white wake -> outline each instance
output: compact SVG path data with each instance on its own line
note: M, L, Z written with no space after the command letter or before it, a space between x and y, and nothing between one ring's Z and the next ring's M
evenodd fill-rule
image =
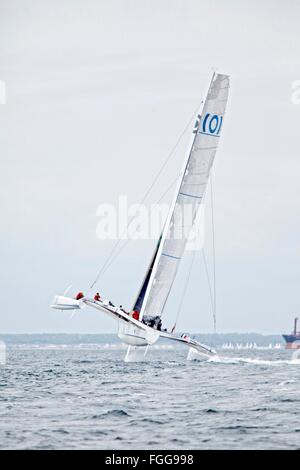
M275 360L271 360L256 358L234 357L217 356L213 357L209 358L207 362L223 364L238 364L242 363L256 365L268 365L273 366L286 364L287 365L300 365L300 357L293 357L290 359L281 360L281 359Z

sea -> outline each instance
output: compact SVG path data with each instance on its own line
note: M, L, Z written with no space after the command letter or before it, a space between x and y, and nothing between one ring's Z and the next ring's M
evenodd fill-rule
M237 343L231 338L221 338L216 346L217 356L206 361L193 360L187 361L187 348L163 343L152 346L143 362L124 363L126 348L112 335L1 335L2 352L6 344L6 359L0 366L0 449L104 449L108 450L137 449L300 449L300 389L299 385L300 353L285 350L283 344L250 338L240 338Z

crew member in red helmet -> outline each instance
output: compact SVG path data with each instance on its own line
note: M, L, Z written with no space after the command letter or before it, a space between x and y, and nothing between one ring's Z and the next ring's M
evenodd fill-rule
M131 315L133 319L134 318L135 320L139 320L139 316L140 312L137 310L133 310Z
M75 298L77 300L79 300L83 298L84 296L83 292L78 292L78 293Z

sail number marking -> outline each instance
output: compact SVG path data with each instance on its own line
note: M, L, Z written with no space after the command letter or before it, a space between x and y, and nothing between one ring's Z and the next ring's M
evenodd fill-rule
M213 136L218 137L219 137L220 132L223 120L223 116L218 115L216 114L206 113L206 114L202 120L199 115L195 124L194 133L198 131L199 133Z

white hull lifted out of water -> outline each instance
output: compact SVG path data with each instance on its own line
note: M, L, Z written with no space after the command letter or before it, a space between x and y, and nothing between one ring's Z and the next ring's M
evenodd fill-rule
M105 313L119 322L119 326L118 337L125 343L132 347L147 347L152 345L161 337L185 345L194 350L194 352L206 358L216 355L215 351L209 347L198 342L186 335L181 336L165 331L161 331L151 327L140 321L135 319L130 315L119 308L109 305L109 303L101 300L97 301L88 297L84 297L79 300L63 296L55 296L54 301L51 307L60 310L75 310L84 308L85 306L89 306L99 310ZM127 353L126 357L128 361L133 354L133 350L131 348ZM146 350L141 356L145 356ZM139 356L137 353L133 355Z
M161 330L161 318L182 258L184 254L187 242L200 207L203 201L217 149L220 136L228 98L229 86L229 76L214 73L211 80L206 97L202 104L193 130L192 143L183 165L183 169L178 178L178 184L163 229L144 279L140 288L132 309L132 314L126 313L123 309L115 307L109 302L93 299L83 295L79 300L64 296L56 296L52 307L61 310L75 310L87 306L95 308L109 315L119 322L119 328L118 335L121 340L129 345L125 360L138 360L146 355L148 347L154 344L160 337L189 346L190 356L196 355L207 358L216 354L211 348L201 344L185 335L181 336ZM95 285L99 277L98 275L91 288ZM190 216L186 217L187 212Z

